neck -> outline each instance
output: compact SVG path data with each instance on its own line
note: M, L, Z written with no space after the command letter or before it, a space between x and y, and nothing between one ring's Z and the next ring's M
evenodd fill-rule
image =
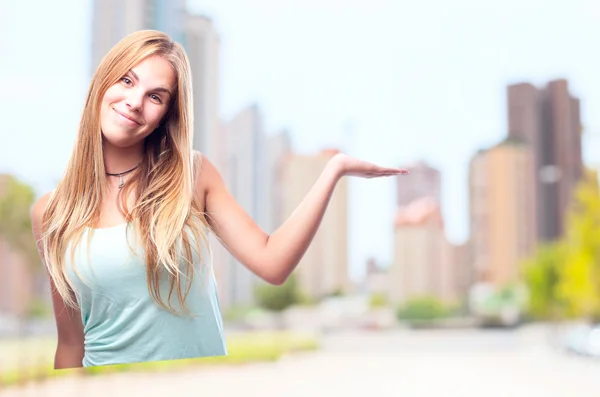
M143 144L125 148L113 146L105 142L103 144L103 154L106 173L117 174L125 172L137 166L143 158Z

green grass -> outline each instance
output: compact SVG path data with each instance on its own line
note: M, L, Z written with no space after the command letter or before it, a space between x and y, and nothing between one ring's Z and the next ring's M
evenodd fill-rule
M319 346L316 338L309 336L284 332L258 332L227 337L228 356L220 357L210 357L187 359L137 363L59 370L53 370L53 360L56 341L48 338L5 341L0 342L0 357L4 357L3 362L0 366L0 387L65 376L92 376L118 372L165 371L190 367L222 365L236 365L254 362L264 362L275 361L284 355L292 352L316 350Z

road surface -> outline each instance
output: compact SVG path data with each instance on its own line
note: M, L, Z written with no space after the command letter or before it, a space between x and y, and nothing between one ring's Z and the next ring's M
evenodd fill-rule
M97 397L138 396L149 397L192 396L253 396L268 397L277 396L296 397L335 396L354 397L405 396L427 397L431 396L484 397L600 397L600 364L587 359L566 355L548 346L548 330L540 327L529 327L513 331L491 330L449 330L369 332L347 332L324 336L322 349L315 353L287 357L276 363L265 363L234 367L192 369L184 372L151 374L129 373L100 377L55 380L50 383L21 390L8 390L0 395L8 397L51 397L76 396Z

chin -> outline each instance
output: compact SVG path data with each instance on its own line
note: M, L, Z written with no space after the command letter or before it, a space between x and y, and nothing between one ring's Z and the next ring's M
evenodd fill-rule
M143 137L134 136L121 132L110 132L106 133L102 132L103 141L115 147L123 148L127 148L138 144L143 141Z

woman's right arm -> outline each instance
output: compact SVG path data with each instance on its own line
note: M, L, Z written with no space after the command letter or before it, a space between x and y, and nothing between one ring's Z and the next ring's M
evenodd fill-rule
M57 291L53 281L49 276L50 288L58 335L58 340L54 364L54 369L60 369L82 367L82 363L84 354L84 338L83 325L81 319L80 311L67 306ZM50 194L48 193L40 198L33 206L31 215L33 234L36 241L41 260L43 260L43 250L40 242L41 236L41 228L43 216Z

